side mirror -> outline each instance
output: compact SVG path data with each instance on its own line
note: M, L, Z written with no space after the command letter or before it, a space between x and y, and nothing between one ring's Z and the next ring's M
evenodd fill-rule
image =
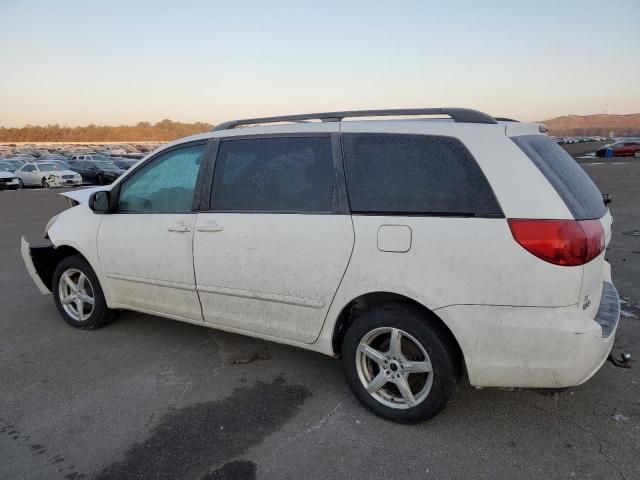
M110 204L111 196L109 191L98 191L91 194L89 198L88 205L91 210L95 213L108 213L110 210Z

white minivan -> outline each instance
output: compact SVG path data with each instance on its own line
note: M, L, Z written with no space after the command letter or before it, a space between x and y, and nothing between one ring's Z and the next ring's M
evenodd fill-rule
M558 388L582 384L602 366L613 344L619 316L619 301L604 254L611 237L612 218L600 192L580 166L537 125L497 119L475 110L452 108L341 112L252 119L223 123L212 131L182 139L159 148L109 186L64 194L74 206L50 220L46 228L47 243L29 245L23 238L22 251L27 268L43 294L52 292L60 314L72 327L90 329L104 325L118 309L134 310L292 345L340 357L348 383L358 399L376 414L397 421L412 422L429 419L443 409L463 371L473 386Z

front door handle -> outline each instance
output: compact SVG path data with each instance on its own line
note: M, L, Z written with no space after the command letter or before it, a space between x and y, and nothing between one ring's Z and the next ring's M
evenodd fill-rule
M192 229L188 227L183 224L176 224L168 227L167 228L168 231L173 232L183 233L190 232Z
M223 230L222 226L214 222L215 223L208 223L197 227L197 231L202 232L218 232Z

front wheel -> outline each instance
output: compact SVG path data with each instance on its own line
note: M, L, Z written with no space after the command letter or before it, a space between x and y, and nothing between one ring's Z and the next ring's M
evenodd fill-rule
M21 189L25 188L23 180L20 178L18 178L18 188Z
M43 178L41 183L43 188L50 188L50 186L46 179L47 178Z
M640 150L634 152L634 157L636 158L640 158Z
M99 282L92 268L84 258L78 255L74 255L63 259L58 265L54 271L52 288L56 307L66 322L74 328L85 329L93 329L101 327L108 322L112 315L112 311L108 308Z
M414 308L403 304L388 304L367 311L357 317L347 330L342 346L342 364L346 379L355 396L369 409L381 417L398 422L416 422L428 420L442 411L446 405L456 383L457 361L454 349L449 338L441 329L430 323L430 318Z

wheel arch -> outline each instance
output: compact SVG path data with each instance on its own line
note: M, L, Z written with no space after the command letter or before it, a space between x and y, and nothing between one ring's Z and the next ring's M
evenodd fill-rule
M63 259L77 254L91 264L86 257L79 250L67 245L54 246L53 244L44 246L31 246L30 253L37 273L40 278L49 291L53 291L53 275L57 266Z
M336 356L340 354L343 339L348 328L361 312L382 305L390 303L403 304L420 312L425 321L439 330L444 336L448 338L455 352L456 359L460 367L460 373L466 369L466 365L463 351L460 344L451 330L441 318L436 313L425 306L421 303L409 297L396 293L384 291L377 291L360 295L349 302L343 307L338 316L333 328L333 332L331 342L333 352Z

